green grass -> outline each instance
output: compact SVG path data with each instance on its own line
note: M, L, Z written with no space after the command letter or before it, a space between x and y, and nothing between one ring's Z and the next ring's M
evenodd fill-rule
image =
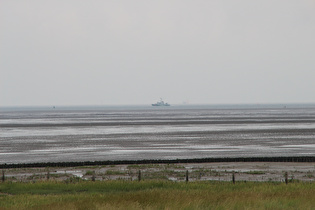
M96 173L93 171L87 170L89 171L86 171L85 175L94 175Z
M105 174L108 175L125 175L126 173L127 172L123 172L118 170L107 170Z
M250 171L246 172L243 172L247 174L258 175L265 174L265 172L263 171Z
M0 183L0 209L313 209L315 205L315 183L290 183L287 185L283 183L259 182L238 182L234 185L230 182L191 182L187 183L183 182L157 181L98 181L94 182L79 180L81 181L70 183L49 181L33 183Z

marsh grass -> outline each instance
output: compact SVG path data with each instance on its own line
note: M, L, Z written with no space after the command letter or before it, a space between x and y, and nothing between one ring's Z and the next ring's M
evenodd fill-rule
M181 165L175 164L139 164L141 165L136 164L134 165L128 165L127 169L160 169L158 170L165 169L163 170L172 169L185 169L185 167Z
M243 172L246 174L259 175L264 174L267 172L261 171L249 171L247 172Z
M90 170L89 170L85 172L85 176L86 174L87 176L95 174L95 172Z
M125 175L128 173L126 172L125 172L117 170L107 170L105 174L108 175Z
M183 182L157 181L148 180L139 182L135 181L96 181L94 182L81 180L80 182L69 183L50 181L31 183L4 183L0 184L0 209L312 209L315 205L315 183L291 183L287 185L283 183L271 182L238 182L234 185L229 182L201 181L187 183Z
M194 176L202 175L203 176L220 176L220 172L216 170L210 169L206 169L202 168L197 170L192 171L192 174L194 174Z

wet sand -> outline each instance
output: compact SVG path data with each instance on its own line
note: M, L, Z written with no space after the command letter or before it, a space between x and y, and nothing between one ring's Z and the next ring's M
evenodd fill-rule
M129 110L118 109L114 110L107 109L89 110L50 110L0 112L0 164L21 163L91 161L162 159L168 160L175 159L243 157L272 157L295 156L315 156L315 108L284 108L234 109L207 109L203 108L185 109L175 107L154 109L149 107Z

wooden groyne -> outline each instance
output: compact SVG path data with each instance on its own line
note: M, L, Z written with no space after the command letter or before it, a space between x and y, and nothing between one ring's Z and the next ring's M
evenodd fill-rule
M189 163L194 163L229 162L315 162L315 156L299 156L297 157L249 157L227 158L207 158L185 159L177 159L165 160L161 159L135 160L120 160L94 161L72 162L50 162L28 163L1 164L0 165L0 169L17 168L25 168L48 167L71 167L84 166L107 165L121 165L144 164L166 164Z

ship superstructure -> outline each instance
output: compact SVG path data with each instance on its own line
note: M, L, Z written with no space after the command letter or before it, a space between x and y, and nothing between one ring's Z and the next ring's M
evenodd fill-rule
M166 103L162 100L162 98L159 99L161 100L156 103L151 105L154 106L170 106L170 104Z

